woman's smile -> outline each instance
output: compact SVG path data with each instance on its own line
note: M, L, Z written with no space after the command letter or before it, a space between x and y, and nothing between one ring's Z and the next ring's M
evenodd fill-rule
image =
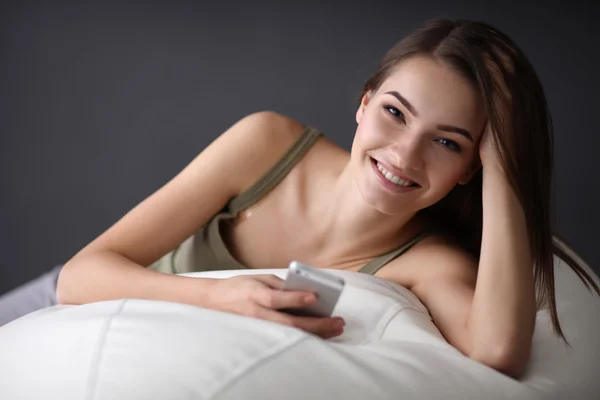
M378 166L376 160L370 157L370 161L373 171L377 178L380 183L387 189L396 193L405 193L413 191L422 188L418 184L400 179L399 180L397 176L393 176L389 171L385 176L384 174L385 170L382 166L383 172Z

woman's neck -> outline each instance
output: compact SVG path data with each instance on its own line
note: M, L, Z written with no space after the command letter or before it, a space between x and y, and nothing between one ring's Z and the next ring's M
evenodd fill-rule
M404 214L388 215L376 210L363 199L357 187L348 155L345 166L340 174L329 178L330 182L321 183L320 190L315 191L310 201L306 215L315 231L315 239L318 246L317 252L322 260L337 260L341 263L353 260L363 260L373 258L401 245L419 232L422 228L422 219L413 212Z

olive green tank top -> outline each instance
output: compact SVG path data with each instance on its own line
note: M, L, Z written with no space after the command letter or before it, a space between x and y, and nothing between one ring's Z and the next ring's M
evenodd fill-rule
M283 179L323 133L313 127L305 126L301 136L287 151L270 170L248 189L229 201L223 209L218 213L202 228L183 242L176 248L152 264L148 268L165 273L176 274L203 271L241 269L248 268L233 257L226 246L220 232L220 221L235 219L238 213L251 206L269 192ZM375 258L363 266L358 272L373 274L383 266L403 253L425 236L425 232L422 232L401 246Z

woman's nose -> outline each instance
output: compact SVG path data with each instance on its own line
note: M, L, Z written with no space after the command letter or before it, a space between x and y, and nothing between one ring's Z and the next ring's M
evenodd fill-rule
M389 160L392 163L397 167L403 169L418 171L422 170L424 165L422 151L422 144L417 134L404 132L399 139L398 139L393 143Z

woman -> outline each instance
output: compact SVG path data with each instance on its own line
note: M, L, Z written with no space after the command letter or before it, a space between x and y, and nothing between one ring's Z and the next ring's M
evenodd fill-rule
M294 259L319 267L371 273L409 288L425 304L444 338L467 356L514 377L521 376L530 354L536 310L546 304L550 307L555 331L562 336L555 308L550 216L550 180L552 164L552 129L542 86L524 54L509 38L489 25L465 20L433 19L395 45L382 60L379 70L365 83L356 115L357 128L350 154L325 138L318 130L274 112L259 112L241 119L215 140L172 180L138 205L65 264L58 279L57 298L62 304L79 304L119 298L136 298L174 301L251 316L290 325L327 338L343 333L342 319L300 317L276 311L281 308L304 306L317 300L309 293L280 291L282 281L273 275L241 276L227 279L187 278L173 273L214 269L251 268L284 268Z

